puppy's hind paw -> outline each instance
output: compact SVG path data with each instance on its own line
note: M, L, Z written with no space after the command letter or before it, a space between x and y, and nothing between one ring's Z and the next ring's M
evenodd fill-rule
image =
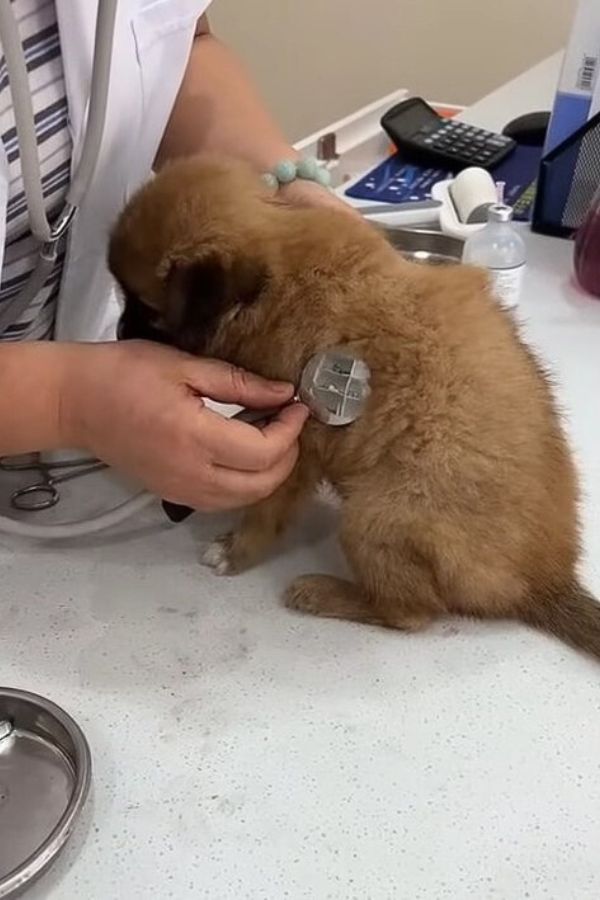
M287 588L284 594L284 603L287 608L312 615L328 615L322 609L326 606L331 582L326 576L314 575L297 577Z
M328 618L334 618L374 625L389 625L376 612L365 593L355 585L343 579L325 575L307 575L295 579L287 589L284 595L285 605L291 609L310 614Z

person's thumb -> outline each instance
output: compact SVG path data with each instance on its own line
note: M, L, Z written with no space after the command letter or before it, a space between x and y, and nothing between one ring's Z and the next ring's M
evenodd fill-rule
M236 404L245 407L260 409L275 405L281 405L291 400L295 392L294 385L282 382L273 382L222 361L204 359L191 361L185 367L184 376L186 383L198 394L218 402Z

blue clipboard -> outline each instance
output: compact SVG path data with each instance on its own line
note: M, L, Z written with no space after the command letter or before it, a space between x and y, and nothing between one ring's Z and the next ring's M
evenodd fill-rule
M345 192L348 197L378 203L399 204L430 199L433 185L453 177L453 173L441 169L422 167L406 163L398 153L388 158ZM542 148L519 145L513 153L490 172L494 180L505 183L504 200L514 208L515 219L519 221L530 221L532 214L536 185L542 154Z

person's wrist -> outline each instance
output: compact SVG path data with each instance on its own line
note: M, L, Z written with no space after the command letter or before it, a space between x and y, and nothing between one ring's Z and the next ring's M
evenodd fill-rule
M277 166L284 160L288 160L295 163L300 162L301 156L299 152L286 144L282 144L278 146L273 145L269 147L268 152L264 157L258 171L262 174L274 171Z
M58 428L62 447L75 448L92 452L89 424L89 413L92 400L90 393L90 376L97 377L98 367L101 363L101 345L82 343L72 343L63 345L58 385Z
M356 209L352 207L331 190L317 183L299 179L279 188L278 195L282 201L293 206L306 207L325 207L344 212L354 217L358 216Z
M321 203L327 203L332 194L330 189L316 182L297 179L289 184L281 185L278 190L278 196L287 202L299 205L318 205Z
M87 449L85 442L81 440L78 408L77 404L78 390L85 364L84 348L77 344L62 344L58 370L57 392L57 424L60 446L64 448L70 448Z

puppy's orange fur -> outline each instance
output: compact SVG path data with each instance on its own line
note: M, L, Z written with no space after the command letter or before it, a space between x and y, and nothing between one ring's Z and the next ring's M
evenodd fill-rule
M309 422L302 437L300 458L293 476L269 499L246 511L240 528L222 540L210 558L228 572L240 572L260 560L319 481L330 481L342 499L341 540L356 581L310 574L289 585L285 600L290 607L322 615L405 629L416 629L444 614L518 618L600 657L600 607L578 584L575 571L579 550L576 476L544 373L490 293L484 274L466 267L431 268L408 264L371 225L331 209L295 209L276 202L254 174L243 166L192 159L172 164L132 199L112 234L109 262L127 297L124 317L146 315L165 340L195 353L213 355L268 377L298 382L303 366L315 352L341 343L365 359L372 373L372 393L362 418L345 429Z

